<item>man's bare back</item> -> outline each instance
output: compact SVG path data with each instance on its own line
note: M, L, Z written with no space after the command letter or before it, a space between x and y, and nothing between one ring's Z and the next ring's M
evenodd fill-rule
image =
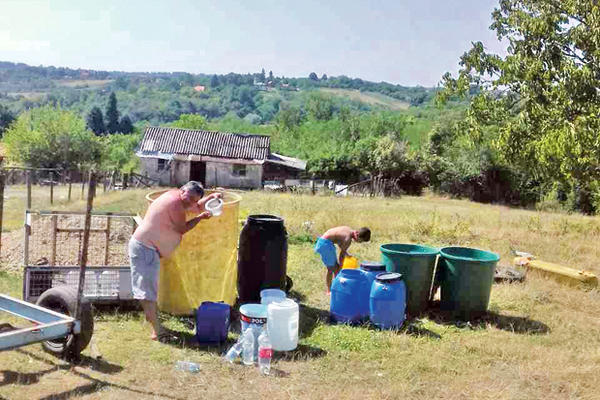
M330 229L323 234L322 237L329 240L335 244L343 251L347 250L351 243L353 238L353 234L355 231L351 228L347 226L338 226Z
M134 233L134 238L142 243L156 248L161 257L168 257L180 243L182 236L185 232L186 213L186 209L180 195L179 189L173 189L163 194L151 203L141 224ZM199 212L203 211L198 208L197 210L190 210Z

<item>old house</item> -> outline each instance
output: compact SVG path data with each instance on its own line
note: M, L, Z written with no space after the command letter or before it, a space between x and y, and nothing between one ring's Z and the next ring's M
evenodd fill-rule
M136 154L140 157L142 174L158 180L161 185L178 186L190 180L197 180L209 187L260 188L265 180L280 180L298 178L306 168L306 162L270 152L270 136L160 127L147 127Z

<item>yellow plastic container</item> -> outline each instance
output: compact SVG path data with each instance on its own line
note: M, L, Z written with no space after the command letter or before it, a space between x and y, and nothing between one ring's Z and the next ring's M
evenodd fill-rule
M513 260L515 265L525 267L529 271L535 272L543 276L551 277L560 282L573 286L596 287L598 286L598 279L596 275L588 271L575 269L552 263L526 257L517 257Z
M204 301L222 301L233 306L236 297L237 261L237 246L239 235L239 224L238 220L240 196L230 192L223 192L224 205L222 215L201 221L190 231L184 234L179 246L170 257L161 259L161 265L159 282L158 305L160 310L166 312L177 315L192 315L194 310ZM149 204L166 190L150 192L146 197ZM187 220L197 216L188 212Z
M359 262L357 258L352 256L346 256L343 261L342 268L343 269L355 269L359 268Z

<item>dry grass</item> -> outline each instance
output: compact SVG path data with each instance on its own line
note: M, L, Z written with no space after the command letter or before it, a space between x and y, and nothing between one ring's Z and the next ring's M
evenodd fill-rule
M85 357L81 366L71 369L61 361L43 353L38 345L2 354L0 360L0 397L11 398L142 398L232 398L246 396L253 398L339 398L550 399L597 399L600 380L600 293L565 287L552 281L530 276L525 283L494 285L489 316L483 320L467 324L447 321L435 314L412 322L399 332L382 332L363 327L330 326L324 322L328 308L328 299L324 293L323 268L305 239L338 224L372 227L373 243L352 246L351 252L362 259L379 259L378 245L387 242L414 242L436 245L459 244L493 250L501 254L503 263L510 263L510 246L531 252L546 260L581 267L600 273L598 265L600 219L575 215L541 213L432 197L406 197L394 200L298 196L254 192L244 194L241 213L243 217L251 213L272 213L284 216L290 238L296 241L289 249L288 273L294 280L295 295L301 299L301 345L295 353L274 361L275 376L260 377L256 368L224 365L219 358L220 349L192 348L182 344L166 345L147 341L148 329L138 313L120 313L114 310L97 313L95 337L97 347L104 357L101 362ZM141 190L97 197L98 208L137 212L145 207ZM175 361L184 359L201 363L201 373L194 375L173 371ZM0 290L16 294L20 289L20 276L0 274ZM191 334L187 320L165 316L167 325L185 336ZM69 207L82 207L81 202Z
M58 85L62 86L79 88L86 87L95 88L104 86L112 82L114 80L99 80L91 79L85 80L59 80L55 81Z
M351 100L361 101L361 102L376 106L384 107L393 110L404 110L408 109L410 105L406 102L394 98L386 95L374 92L363 92L358 90L329 88L321 88L318 90L332 95L345 97Z

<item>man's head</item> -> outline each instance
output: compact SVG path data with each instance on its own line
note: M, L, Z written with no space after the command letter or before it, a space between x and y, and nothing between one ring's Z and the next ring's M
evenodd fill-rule
M190 181L184 185L180 188L181 196L182 201L188 206L196 203L204 196L204 189L201 183L196 181Z

